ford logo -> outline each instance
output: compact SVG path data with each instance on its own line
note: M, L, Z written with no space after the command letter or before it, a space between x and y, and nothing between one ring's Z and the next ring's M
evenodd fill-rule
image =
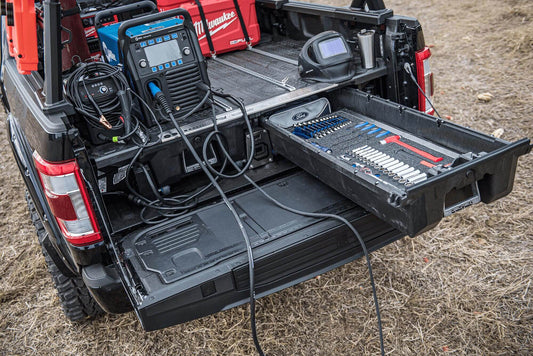
M300 121L308 117L309 115L309 113L307 112L300 112L296 114L292 117L293 122L294 121Z

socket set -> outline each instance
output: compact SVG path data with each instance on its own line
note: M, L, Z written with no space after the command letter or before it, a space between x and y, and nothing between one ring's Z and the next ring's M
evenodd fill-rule
M434 174L447 170L447 165L453 161L454 157L444 155L421 145L417 144L406 138L403 132L401 137L398 130L382 128L378 123L361 120L338 113L334 113L320 118L293 124L291 133L305 140L314 147L322 151L335 156L341 161L350 165L355 168L354 174L361 172L374 176L377 181L386 184L391 184L398 187L409 187L427 180L432 169Z
M428 177L427 173L423 173L420 169L413 167L408 164L401 161L392 156L371 147L365 145L352 151L352 156L380 172L387 175L400 184L403 184L408 187L421 182L425 181Z

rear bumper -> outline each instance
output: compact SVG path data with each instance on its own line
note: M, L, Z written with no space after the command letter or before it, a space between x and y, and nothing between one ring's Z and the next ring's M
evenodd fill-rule
M117 314L127 312L132 310L132 306L126 294L117 272L116 269L111 266L104 266L101 264L95 264L82 268L82 276L84 283L93 297L98 303L102 309L109 313Z
M242 239L224 204L216 204L164 225L151 228L126 237L121 247L123 252L127 289L141 323L148 332L206 316L247 302L249 297L247 257ZM233 200L245 222L253 245L255 261L256 294L260 297L273 293L333 269L362 256L362 249L349 229L336 221L312 219L290 214L273 206L255 190L240 195ZM269 184L265 188L269 193L296 208L340 214L353 223L364 239L369 250L375 250L402 237L401 233L342 197L306 174L301 173ZM309 193L305 198L301 196L302 192Z

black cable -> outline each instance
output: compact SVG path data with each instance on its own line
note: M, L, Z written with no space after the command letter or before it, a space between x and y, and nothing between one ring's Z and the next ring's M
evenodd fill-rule
M209 144L212 139L216 137L220 146L224 145L220 141L220 137L225 139L223 133L219 131L217 125L214 105L214 101L211 103L214 120L214 129L205 139L202 149L202 153L204 161L207 162L206 166L212 173L221 178L232 179L242 176L250 167L254 159L255 145L255 141L253 138L253 130L244 105L236 98L228 94L221 95L215 94L223 97L231 99L239 106L241 111L250 136L250 154L243 168L237 168L237 174L229 175L223 173L224 167L219 171L218 171L208 163L207 150ZM225 155L227 160L229 158Z
M421 88L412 71L410 64L406 62L404 65L404 69L408 74L410 78L414 83L417 87L420 92L428 102L435 112L438 117L438 118L442 120L442 118L435 107L422 88Z
M211 181L213 185L218 192L232 214L240 229L245 241L247 250L249 268L250 284L250 308L254 312L251 312L251 324L253 340L257 350L260 355L264 355L257 337L257 333L255 315L255 298L254 261L253 252L250 240L243 223L240 217L222 189L218 183L207 168L205 168L201 159L195 151L194 148L177 122L171 112L169 116L172 122L182 137L187 146L202 169Z
M355 235L361 246L366 259L376 312L379 334L381 355L385 356L384 346L384 342L382 324L378 298L369 254L364 241L360 234L350 222L341 216L333 214L307 212L288 207L269 195L247 175L243 174L242 176L253 186L268 199L281 209L300 215L315 218L329 218L338 220L347 226L353 233ZM231 157L220 140L219 144L223 153L231 164L238 170L239 169L237 165ZM247 126L250 126L249 119L246 113L245 107L241 104L240 106L243 113L243 119L247 122ZM212 118L216 132L219 132L217 126L216 117ZM206 161L207 168L211 164L207 161ZM237 99L233 98L237 103L241 103ZM220 132L219 137L224 137ZM252 157L254 151L252 149Z
M146 206L150 203L150 200L141 195L140 193L136 192L129 182L130 172L133 166L144 150L145 148L153 146L161 142L161 135L163 132L161 125L155 120L160 132L156 141L152 142L147 137L147 141L139 144L134 141L133 142L139 146L139 148L130 162L127 167L126 172L125 184L132 195L128 196L128 198L136 203L136 204ZM129 90L147 109L151 116L155 119L156 117L147 102L139 95L130 89Z
M141 102L141 104L145 106L156 124L159 128L160 134L162 134L163 130L161 126L158 121L156 116L149 104L139 95L135 92L129 89L134 96ZM201 102L189 111L182 119L186 119L192 115L204 105L206 100L201 100ZM210 188L210 184L199 191L200 192L195 193L187 198L184 202L194 198L204 193L206 190ZM149 147L157 144L162 141L160 137L158 140L146 147ZM222 166L224 166L228 163L225 159Z
M107 137L103 134L99 136L103 139L115 142L123 141L130 138L139 126L137 118L133 117L131 113L132 99L131 92L126 77L118 68L102 62L92 62L87 64L83 63L73 72L67 81L64 86L65 97L73 104L77 112L81 114L90 128L104 128L115 131L123 128L124 136ZM107 80L111 80L113 84L113 88L116 92L101 96L100 98L95 100L88 89L89 86ZM132 121L136 121L135 122L132 129ZM112 88L107 88L108 92Z
M140 165L140 167L153 193L157 199L158 202L163 203L164 203L163 197L160 194L152 178L145 165Z
M160 223L168 219L182 215L191 209L198 205L198 197L213 187L211 182L191 195L181 195L169 197L165 197L161 196L151 176L144 165L139 164L141 170L144 174L152 191L157 199L151 200L135 190L130 181L130 172L145 148L150 147L161 142L161 137L156 141L151 143L139 144L139 149L127 166L125 184L131 194L126 196L131 201L143 207L140 213L140 217L143 223L150 224ZM161 134L163 132L162 128L157 119L152 109L145 100L136 93L132 91L131 92L148 110L154 121L158 126ZM184 115L183 119L190 117L205 104L206 100L201 100L201 102ZM145 217L149 210L157 212L158 216L151 218ZM227 164L227 160L223 159L222 170L224 170Z
M255 314L255 273L253 252L251 242L248 235L241 218L211 172L206 167L207 162L204 164L194 148L192 144L175 118L163 94L160 92L158 93L153 93L155 98L157 99L163 108L194 158L213 185L232 214L238 226L245 241L248 259L249 273L250 297L251 323L252 335L254 343L259 355L264 356L264 355L257 336L257 332ZM209 89L199 105L203 106L211 94L211 90Z
M197 204L195 203L186 205L182 202L171 198L163 198L159 193L145 166L140 166L157 200L151 201L135 191L129 181L130 171L145 148L158 144L161 140L161 135L156 141L150 141L149 137L144 134L139 120L131 115L131 108L134 96L146 107L153 117L156 117L150 107L143 98L129 88L126 77L117 68L105 63L90 63L75 70L65 85L65 91L69 99L75 106L77 111L85 117L89 125L93 127L100 127L103 123L99 118L104 117L111 124L113 129L124 127L124 135L111 138L104 135L98 136L103 140L121 142L129 139L140 148L135 154L126 170L126 184L132 195L125 195L131 200L144 207L141 213L141 219L146 222L143 215L148 208L159 211L161 215L174 216L181 214ZM108 79L113 80L117 94L96 102L89 93L87 86ZM161 134L163 131L161 125L155 120ZM136 133L142 142L137 142L134 136ZM131 120L132 116L134 120L134 128L131 127ZM125 119L122 124L121 118ZM82 100L85 96L86 101Z
M282 209L299 215L316 218L328 218L335 219L343 223L351 230L358 240L363 250L367 264L376 312L379 334L381 355L385 356L383 332L378 298L369 254L364 241L360 234L350 222L341 216L333 214L316 213L306 212L288 207L269 195L258 185L250 178L246 175L243 177L268 199L280 208Z

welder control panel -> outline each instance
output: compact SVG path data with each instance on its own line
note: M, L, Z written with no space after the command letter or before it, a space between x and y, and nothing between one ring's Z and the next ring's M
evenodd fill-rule
M153 74L159 75L171 70L197 62L189 37L188 32L182 28L178 27L171 30L167 28L160 31L130 37L130 51L133 61L136 65L136 70L140 77Z

